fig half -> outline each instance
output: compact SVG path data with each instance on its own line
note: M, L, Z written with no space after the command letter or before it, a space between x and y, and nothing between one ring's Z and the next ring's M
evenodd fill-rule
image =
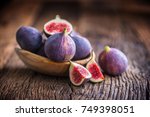
M91 74L92 76L90 79L90 81L95 83L100 82L104 80L104 77L102 73L100 68L94 59L92 59L87 63L86 67Z
M87 81L89 81L89 80L91 77L91 73L84 67L79 64L78 64L74 62L70 62L69 74L71 83L76 86L79 86Z
M67 33L70 34L73 28L72 27L71 23L64 19L61 19L59 15L56 15L56 18L49 21L44 25L44 34L45 32L46 36L50 36L56 33L64 32L63 31L65 27L67 29Z

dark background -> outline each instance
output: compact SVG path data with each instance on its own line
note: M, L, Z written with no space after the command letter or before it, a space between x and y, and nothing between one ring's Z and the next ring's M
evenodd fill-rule
M2 9L8 5L9 4L13 2L20 2L17 4L20 4L25 2L32 3L30 2L35 3L36 3L40 1L43 3L44 2L49 4L53 3L51 4L66 4L70 5L69 4L74 6L78 4L82 6L83 7L87 8L91 8L92 6L92 8L103 9L107 10L109 9L113 9L127 11L137 11L135 10L142 12L147 11L146 8L145 9L144 11L144 7L146 7L148 7L150 3L150 0L20 0L22 1L18 0L1 0L0 3L0 9Z

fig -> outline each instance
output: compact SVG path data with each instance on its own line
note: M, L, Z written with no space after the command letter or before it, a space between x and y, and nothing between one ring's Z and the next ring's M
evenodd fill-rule
M91 74L92 76L90 79L90 81L95 83L100 82L104 80L104 77L99 66L94 59L92 59L87 63L86 67Z
M125 54L119 50L115 48L110 48L109 46L105 46L104 50L103 50L101 54L100 52L99 59L99 64L104 72L110 75L116 76L114 75L119 75L124 72L127 68L128 64L128 62L127 58Z
M33 53L37 51L42 44L42 36L40 32L36 29L32 27L28 26L22 26L17 30L16 35L16 39L21 48L28 51L33 52Z
M41 46L36 53L37 54L41 56L46 57L46 55L44 49L45 42L43 42Z
M72 27L71 22L70 24L67 20L63 19L60 18L59 15L56 15L56 18L49 21L44 25L44 34L45 32L46 36L50 36L56 33L59 33L63 31L65 27L67 30L68 35L72 30Z
M66 27L63 32L59 33L57 33L49 37L45 44L44 48L46 56L50 59L54 61L61 62L66 61L70 61L73 57L75 55L76 47L74 42L70 36L69 36Z
M73 58L73 60L78 60L86 58L89 54L90 56L91 50L92 52L92 47L89 41L87 41L89 40L79 34L73 31L70 35L74 42L75 42L76 48L76 52Z
M91 79L91 74L86 68L81 65L74 62L70 62L69 75L71 83L76 86L79 86L84 83L88 81L89 81L90 77Z
M49 38L44 34L46 33L42 32L42 42L44 42Z

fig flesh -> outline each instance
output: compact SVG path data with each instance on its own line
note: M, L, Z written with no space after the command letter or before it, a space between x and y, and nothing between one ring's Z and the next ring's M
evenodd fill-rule
M71 83L76 86L79 86L87 81L89 81L89 80L91 77L91 73L84 67L79 64L78 64L74 62L70 62L69 75Z
M128 64L128 62L127 58L125 54L119 50L115 48L110 48L109 46L105 46L104 50L103 50L101 54L100 52L99 59L99 64L104 72L110 75L116 76L114 75L119 75L124 72L127 68Z
M46 36L50 36L56 33L64 32L63 31L65 27L67 30L68 35L72 30L72 27L71 22L70 24L67 20L63 19L60 18L59 15L56 15L56 18L47 22L44 26L44 34L45 32Z
M40 32L36 29L32 27L28 26L22 26L17 30L16 35L16 39L21 48L28 51L35 53L40 47L42 44L42 36Z
M57 33L49 37L45 44L44 48L46 56L50 59L54 61L61 62L66 61L70 61L73 57L75 55L76 47L74 42L70 36L69 37L66 29L64 29L64 31L60 33Z
M75 42L76 48L76 52L73 58L73 60L78 60L86 58L89 54L90 56L91 50L92 52L92 47L89 41L87 41L89 40L84 37L73 31L70 35L74 42Z
M100 82L104 80L104 77L99 66L98 65L95 60L91 59L87 64L86 67L91 74L92 76L90 79L90 81L95 83Z

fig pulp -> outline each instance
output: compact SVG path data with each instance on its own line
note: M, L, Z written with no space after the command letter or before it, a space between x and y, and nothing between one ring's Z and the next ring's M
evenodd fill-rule
M104 77L99 66L98 65L95 60L91 59L93 60L91 60L87 63L86 67L92 75L92 78L91 76L90 81L95 83L100 82L104 80Z
M89 54L90 56L91 50L92 52L92 47L89 41L88 40L88 39L84 38L86 37L83 37L75 32L73 31L70 35L75 43L76 47L76 52L73 58L73 60L78 60L86 58Z
M45 44L44 48L46 56L50 59L54 61L61 62L66 61L70 61L73 57L75 55L76 47L74 42L70 36L69 37L66 29L64 29L64 31L60 33L57 33L49 37Z
M34 53L39 49L42 44L42 36L40 32L36 29L32 27L28 26L24 26L20 27L16 33L16 39L21 48L27 50L31 52L35 52Z
M108 73L107 74L115 76L115 75L119 75L124 72L127 68L128 64L128 62L127 58L125 54L119 50L115 48L110 48L109 46L105 46L104 50L103 50L101 54L100 52L99 59L99 64L104 72Z
M72 25L66 20L62 19L57 15L56 14L56 18L52 20L51 20L44 25L44 32L47 36L54 35L52 34L63 32L64 28L66 28L68 33L69 34L72 30Z
M91 73L84 67L79 64L78 64L74 62L70 62L69 74L71 83L76 86L78 86L84 83L90 79L91 77Z

